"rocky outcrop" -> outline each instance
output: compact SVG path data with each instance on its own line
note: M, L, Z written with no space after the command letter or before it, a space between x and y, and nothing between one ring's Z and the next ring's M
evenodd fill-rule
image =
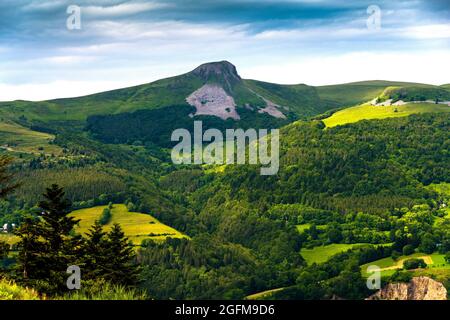
M196 110L195 116L204 115L216 116L224 120L231 118L239 121L240 118L236 110L236 104L233 97L229 96L223 88L217 85L211 84L206 84L191 94L186 100L190 105L195 106Z
M447 291L443 284L428 277L415 277L408 283L391 283L367 299L368 300L447 300Z
M280 110L281 107L248 88L244 86L235 66L227 61L221 61L202 64L190 73L198 78L203 82L203 86L192 93L186 98L187 103L196 107L196 113L189 116L207 115L216 116L224 120L231 118L238 121L240 117L236 109L236 103L234 99L236 93L235 89L240 88L241 96L243 91L258 97L264 101L266 105L265 107L251 106L245 103L245 108L260 113L265 113L276 118L286 119L286 117Z
M227 91L232 92L234 85L241 82L241 78L237 72L236 66L227 61L222 61L218 62L214 62L203 64L198 67L192 71L192 73L202 79L206 83L217 83L224 87Z

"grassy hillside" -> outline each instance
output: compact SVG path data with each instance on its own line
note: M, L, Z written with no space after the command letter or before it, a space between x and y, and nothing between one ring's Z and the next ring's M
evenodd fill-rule
M0 148L9 152L22 153L29 153L38 154L42 153L51 154L60 154L62 150L60 147L52 143L56 137L51 134L34 131L12 122L0 122Z
M36 120L45 122L50 121L85 121L90 115L107 114L114 114L133 111L143 109L153 109L176 104L185 104L185 98L191 93L201 86L201 80L191 75L187 74L176 77L164 79L147 84L104 92L81 97L51 100L38 102L22 101L4 102L0 103L0 116L7 119L17 119L22 116L29 120Z
M403 117L418 113L445 112L450 112L450 107L442 104L420 103L412 103L399 106L374 106L367 104L357 106L338 111L328 118L324 119L323 121L327 127L332 127L356 122L361 120L382 119L386 118Z
M221 84L226 81L220 77L206 78L199 74L194 71L181 75L156 81L151 83L79 97L36 102L22 101L4 102L0 103L0 116L5 119L17 119L21 117L31 121L47 122L52 121L85 121L89 116L98 115L117 114L139 110L151 110L176 105L188 105L186 99L191 93L200 88L203 84L212 82ZM235 98L237 104L243 107L245 103L260 104L264 101L240 83L233 83L233 88L225 88Z
M416 85L413 83L386 81L376 80L378 81L366 81L342 84L322 86L316 87L319 97L323 100L328 101L332 101L339 104L341 106L350 106L371 100L378 96L389 86L409 86Z
M206 83L215 83L221 85L234 99L239 107L243 108L247 104L257 107L264 107L264 98L290 110L300 117L317 115L331 109L359 104L370 100L380 95L388 87L401 87L403 91L430 90L434 92L448 92L445 85L440 87L421 84L385 81L368 81L315 87L302 84L294 85L282 85L252 80L243 80L239 78L237 72L231 64L223 61L204 65L188 73L173 77L159 80L151 83L99 93L81 97L36 102L24 101L0 102L0 115L2 121L24 119L30 122L45 122L66 121L84 122L89 116L117 114L139 110L151 110L176 105L187 105L186 97Z
M22 101L0 102L0 118L17 120L21 117L31 121L47 122L52 121L84 121L90 116L96 115L117 114L139 110L150 110L175 105L187 105L185 100L187 96L204 84L204 80L189 72L188 74L160 80L147 84L104 92L76 98L58 99L38 102ZM319 114L329 109L358 104L372 99L381 94L387 86L403 83L380 81L355 83L317 87L302 85L282 85L252 80L245 80L235 85L233 95L238 105L243 107L246 102L256 106L262 106L263 102L259 95L281 106L286 107L300 116L310 116Z
M112 216L111 221L105 225L105 230L109 230L114 223L119 223L123 229L127 237L136 245L140 245L144 239L160 240L164 240L168 237L175 238L182 238L187 237L174 229L160 222L152 216L146 214L134 212L129 212L127 208L124 204L115 204L111 210ZM81 220L78 227L76 229L77 232L82 234L86 233L89 229L100 217L103 211L108 206L98 206L92 208L77 210L70 214L76 218Z
M318 95L316 90L314 87L302 84L298 85L283 85L253 80L244 80L245 85L253 91L278 105L296 113L299 116L312 116L323 112L334 106L334 104L322 101Z
M133 212L129 212L124 204L114 204L112 211L112 217L110 222L104 226L106 231L110 229L114 223L119 223L123 229L127 237L136 245L140 245L144 239L150 239L160 241L164 240L168 237L175 238L189 238L176 230L160 222L155 218L147 214ZM72 212L71 216L81 220L75 231L81 234L85 234L95 222L97 220L101 217L103 210L108 206L97 206L90 208L77 210ZM0 233L0 241L5 242L12 245L18 242L19 238L11 233Z
M399 100L408 101L423 101L430 100L434 101L437 99L441 101L450 101L450 91L444 87L431 86L422 84L413 84L415 85L401 86L391 86L387 87L384 91L379 97L381 101L389 99L392 99L394 102Z
M278 128L299 119L308 119L315 116L323 117L333 110L364 103L377 97L385 98L391 95L409 100L416 97L429 99L450 97L450 93L444 85L440 87L423 84L383 81L369 81L316 87L303 84L291 85L284 85L240 78L234 66L227 62L222 61L203 65L188 73L137 86L104 92L81 97L36 102L24 101L0 102L0 145L9 152L43 153L52 154L62 152L59 147L48 142L68 131L79 133L87 129L93 137L107 143L120 143L149 142L164 147L171 146L170 136L175 128L191 128L194 120L203 120L206 126L222 129L233 128ZM236 120L229 119L225 121L215 116L199 116L192 118L195 108L187 104L186 98L205 84L218 84L234 99L240 119ZM273 102L286 118L277 118L260 110L268 105ZM393 114L369 115L370 118L408 115L409 111ZM357 121L361 118L350 114L351 121L337 119L338 124ZM54 134L32 131L38 127L39 131L50 132ZM396 88L394 92L386 88ZM411 111L413 113L424 110Z

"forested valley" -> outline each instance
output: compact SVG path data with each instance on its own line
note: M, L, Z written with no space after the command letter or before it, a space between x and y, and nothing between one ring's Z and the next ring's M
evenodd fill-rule
M127 255L139 274L124 284L125 288L151 299L242 299L249 295L270 289L285 288L273 294L272 298L289 299L326 299L334 296L351 299L361 299L369 295L361 265L377 260L416 253L450 255L450 220L446 219L450 178L450 117L449 113L413 115L402 118L365 121L326 129L321 120L298 121L283 127L280 133L280 171L275 176L261 176L257 165L215 167L172 165L169 151L139 136L123 141L100 142L87 131L68 130L60 132L53 143L63 150L60 155L44 154L37 155L25 154L16 155L9 168L19 186L0 203L0 224L26 225L26 219L38 219L43 208L39 204L46 188L54 184L61 186L71 204L67 212L80 209L124 203L130 212L149 214L165 224L185 234L187 238L171 238L161 241L145 239ZM305 258L303 252L330 245L354 245L353 249L333 256L325 263L314 263ZM24 243L13 243L2 255L2 275L7 278L15 275ZM99 272L85 283L92 292L98 291L99 284L110 281L112 276ZM382 278L386 282L412 277L413 272L398 270ZM59 288L50 288L37 281L32 286L51 295L70 294ZM448 287L450 274L440 272L435 276Z

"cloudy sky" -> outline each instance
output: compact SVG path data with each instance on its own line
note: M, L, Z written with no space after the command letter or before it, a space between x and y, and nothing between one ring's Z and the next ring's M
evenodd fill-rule
M204 62L226 60L236 65L242 77L287 84L300 83L319 85L374 79L398 80L438 84L450 83L450 0L413 0L409 1L365 0L158 0L151 1L129 0L0 0L0 101L19 99L34 100L74 96L150 82L162 78L187 72ZM69 30L66 21L73 22L67 8L74 5L81 9L81 29Z

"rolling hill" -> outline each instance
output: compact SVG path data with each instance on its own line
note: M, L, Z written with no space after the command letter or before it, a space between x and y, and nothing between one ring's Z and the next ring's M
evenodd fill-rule
M440 87L422 84L386 81L367 81L344 84L314 87L303 84L293 85L283 85L253 80L241 79L235 67L227 61L222 61L203 64L194 70L185 74L137 86L109 91L76 98L58 99L38 102L22 101L0 102L0 115L6 119L12 119L17 121L21 117L31 121L43 122L60 121L85 121L89 116L100 115L117 114L139 110L150 110L168 107L174 105L189 105L187 99L192 93L206 85L216 85L224 90L235 102L237 108L253 109L258 112L265 113L270 112L266 109L269 100L281 113L291 111L299 117L316 115L330 109L355 105L372 99L380 95L389 87L404 88L411 88L416 93L418 89L427 90L427 98L433 99L436 92L444 96L449 88L447 84ZM209 96L215 93L206 93L205 100Z
M323 121L327 127L333 127L339 125L356 122L361 120L382 119L386 118L403 117L413 114L424 113L433 113L450 112L450 106L441 104L425 103L408 103L404 105L394 106L374 106L369 104L365 104L340 110L324 120Z
M37 102L16 101L0 103L0 137L5 151L12 154L27 153L14 162L12 169L23 185L15 194L0 203L0 222L21 225L24 213L39 214L38 202L46 186L56 183L63 187L74 208L84 208L71 213L81 221L75 232L84 233L101 216L106 203L114 203L111 220L104 225L107 230L116 221L136 246L148 239L158 240L137 250L146 281L140 285L155 299L239 299L257 292L256 298L278 298L327 299L335 294L346 299L365 297L365 283L359 267L412 249L432 256L439 249L439 265L450 247L447 192L450 181L449 138L450 114L446 105L426 102L384 106L369 104L375 100L429 100L445 98L447 86L434 86L403 82L369 81L329 86L283 85L241 78L234 66L227 62L205 64L186 74L134 87L110 91L84 97ZM204 128L259 128L280 127L280 170L273 176L260 176L258 165L229 165L217 167L175 166L165 150L172 129L179 127L188 128L196 118L204 121ZM1 234L0 240L12 244L18 239L10 234ZM429 272L442 271L430 268Z
M7 151L17 153L21 153L38 154L42 153L51 154L60 154L62 150L61 148L53 143L55 136L52 134L32 130L13 122L0 122L0 148Z
M316 87L318 94L323 101L330 101L338 106L353 106L373 99L383 93L386 88L394 86L401 87L408 87L418 85L414 83L377 80L371 81L363 81L351 83L333 85L321 86ZM422 85L426 87L435 87L430 85Z
M137 86L104 92L81 97L36 102L24 101L0 102L0 123L4 126L17 125L24 128L16 133L25 135L23 140L29 140L30 135L37 137L39 133L56 134L65 131L87 132L93 137L103 142L112 143L131 143L144 140L165 147L170 145L169 135L176 128L191 128L194 120L202 120L206 128L211 127L222 129L231 128L278 128L299 119L306 119L316 116L326 117L335 110L362 104L375 99L402 99L410 101L416 98L425 99L447 99L450 94L448 85L436 86L423 84L385 81L368 81L316 87L304 84L284 85L241 78L235 66L226 61L204 63L188 73ZM17 148L30 152L43 142L36 140L33 145L19 139ZM7 143L8 137L2 137L3 144ZM33 132L24 132L27 128ZM59 150L47 150L54 153ZM418 112L426 112L425 108Z
M200 66L194 70L182 75L160 80L147 84L95 94L83 97L36 102L18 101L0 103L0 114L6 118L17 118L23 116L29 120L42 121L84 121L91 115L117 114L139 110L151 110L176 105L190 105L187 101L188 97L199 89L206 89L211 86L224 90L203 93L204 104L210 103L212 99L219 99L223 96L231 97L236 107L244 108L246 104L253 107L255 112L264 109L266 103L263 98L248 88L237 72L235 67L227 61L208 63Z

